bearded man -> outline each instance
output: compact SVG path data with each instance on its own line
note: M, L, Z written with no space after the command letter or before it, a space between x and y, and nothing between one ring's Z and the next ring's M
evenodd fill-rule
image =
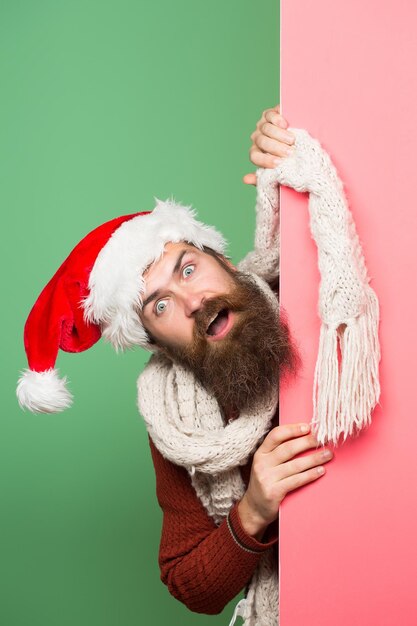
M25 324L25 346L30 367L20 377L17 393L20 405L33 411L58 411L70 406L71 396L54 368L58 348L75 353L89 348L102 336L119 349L139 344L153 353L138 380L138 405L146 423L156 475L157 496L164 515L159 557L162 579L172 594L194 612L217 614L244 588L246 598L237 605L234 616L244 616L246 626L275 626L278 614L277 520L279 507L287 492L314 481L325 472L322 466L332 455L323 458L323 450L295 459L296 455L318 445L307 424L278 425L278 383L286 374L295 372L299 361L286 320L280 312L277 294L279 271L279 189L273 172L274 158L283 159L294 139L277 107L265 110L252 136L251 161L261 169L245 177L243 182L257 184L255 248L235 267L226 255L224 238L213 228L196 221L192 210L168 201L159 204L153 211L117 218L95 229L77 245L41 293Z

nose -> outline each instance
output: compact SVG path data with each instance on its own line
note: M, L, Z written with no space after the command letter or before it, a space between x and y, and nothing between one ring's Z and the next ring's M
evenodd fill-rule
M191 292L184 295L184 311L187 316L190 317L197 311L203 308L205 298L204 294L200 293L191 293Z

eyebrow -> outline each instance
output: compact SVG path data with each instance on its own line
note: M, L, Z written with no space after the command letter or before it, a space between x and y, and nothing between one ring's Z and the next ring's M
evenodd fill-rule
M179 254L176 262L172 272L172 277L180 270L182 260L185 254L191 250L188 248L184 248ZM148 304L160 296L161 292L158 288L148 296L143 303L142 312Z

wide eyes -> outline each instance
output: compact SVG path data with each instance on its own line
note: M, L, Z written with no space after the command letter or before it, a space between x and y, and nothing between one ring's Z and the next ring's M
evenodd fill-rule
M183 277L187 278L189 276L194 272L195 266L192 264L191 264L184 267L182 273Z
M156 315L160 316L165 310L167 307L168 300L166 299L161 299L156 302L155 307L155 311ZM195 265L193 264L187 264L182 270L182 276L183 278L187 278L193 274L195 270Z
M159 315L164 312L165 309L167 305L166 304L167 301L165 300L160 300L156 303L155 310L156 314Z

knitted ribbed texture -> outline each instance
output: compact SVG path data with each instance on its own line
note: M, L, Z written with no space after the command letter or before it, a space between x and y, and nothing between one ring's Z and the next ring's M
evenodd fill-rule
M344 433L344 439L370 424L372 410L378 402L380 391L378 372L380 353L378 337L379 309L378 299L369 284L364 258L352 215L349 209L342 183L330 158L317 139L312 138L305 129L289 128L295 135L294 154L281 160L279 164L269 175L280 183L302 192L309 192L309 207L311 232L318 248L318 264L321 275L318 311L322 321L313 388L313 431L321 445L330 440L336 444L340 435ZM338 358L338 342L341 350L341 365Z
M268 283L273 283L277 278L279 274L280 246L279 199L279 188L276 174L270 170L257 169L257 193L255 210L256 214L256 225L254 241L254 250L250 251L237 265L238 269L243 272L255 274L259 276Z

